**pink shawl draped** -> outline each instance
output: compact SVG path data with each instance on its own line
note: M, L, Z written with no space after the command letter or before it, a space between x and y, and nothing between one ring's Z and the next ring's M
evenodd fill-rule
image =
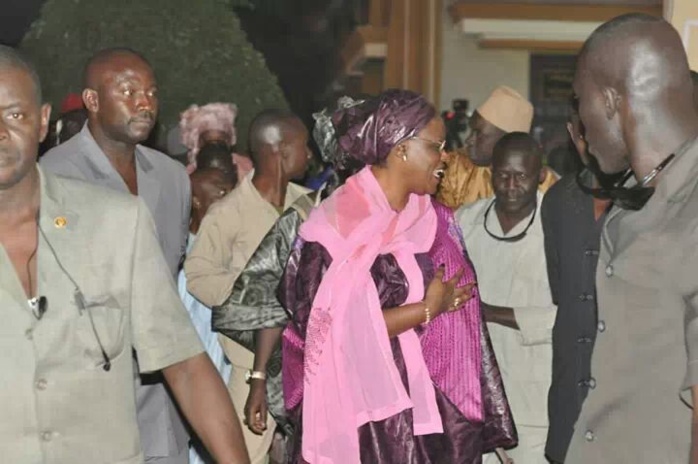
M379 254L393 254L406 276L410 290L405 304L421 301L424 295L423 276L414 255L428 251L434 241L437 219L429 196L412 195L403 211L398 213L392 210L369 166L350 179L318 208L300 228L299 235L307 242L320 242L332 257L332 262L323 277L314 300L307 327L304 363L303 426L303 458L311 463L360 463L358 427L370 421L380 421L409 408L413 409L414 430L416 435L443 433L443 426L437 407L434 390L416 332L412 329L397 336L405 360L410 395L406 391L395 364L377 290L370 274L370 269Z

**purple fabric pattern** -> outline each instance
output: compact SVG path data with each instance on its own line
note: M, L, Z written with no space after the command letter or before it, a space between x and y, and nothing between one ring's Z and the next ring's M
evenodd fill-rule
M411 410L406 410L385 420L367 423L358 429L362 463L449 464L479 464L483 453L498 447L510 448L517 443L517 436L488 333L479 308L479 296L477 292L462 310L435 318L425 330L418 328L428 368L434 382L437 403L443 422L444 434L414 436ZM295 428L290 464L306 464L301 456L304 340L312 303L319 284L332 259L326 249L318 244L297 239L279 289L279 299L288 312L291 320L283 335L283 375L285 404ZM438 220L437 236L431 252L416 257L423 274L426 287L434 274L434 266L445 264L446 277L454 274L459 266L465 267L463 281L470 282L475 279L475 273L465 251L459 231L450 209L435 203ZM408 292L405 276L392 255L379 255L370 270L377 288L382 309L402 305ZM391 340L393 357L403 382L407 386L405 365L397 338Z
M480 380L482 365L482 354L479 330L481 319L479 295L475 286L473 296L456 311L442 314L425 327L420 337L427 366L434 382L468 419L479 422L484 418ZM474 268L465 256L459 229L450 209L435 201L433 201L439 223L435 240L429 255L435 268L444 264L444 277L449 280L459 269L465 269L459 285L476 282Z
M383 92L377 97L369 99L358 105L347 108L341 108L332 114L332 122L336 129L340 148L349 156L367 165L381 164L387 157L393 147L422 130L436 115L436 110L422 95L406 90L391 89Z

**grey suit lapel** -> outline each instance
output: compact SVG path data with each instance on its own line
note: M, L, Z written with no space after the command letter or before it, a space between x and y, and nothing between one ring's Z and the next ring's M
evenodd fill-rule
M136 152L137 178L139 196L144 200L153 217L159 209L160 194L161 186L159 180L155 176L155 168L142 152L137 147Z

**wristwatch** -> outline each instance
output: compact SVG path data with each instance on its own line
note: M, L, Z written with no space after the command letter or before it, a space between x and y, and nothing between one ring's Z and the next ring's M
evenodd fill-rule
M245 379L246 383L251 383L249 382L253 379L266 380L267 376L265 372L249 370L245 373Z

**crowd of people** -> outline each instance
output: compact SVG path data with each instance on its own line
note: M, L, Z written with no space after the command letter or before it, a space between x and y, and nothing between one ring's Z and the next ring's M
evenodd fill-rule
M97 51L85 64L81 97L65 102L54 146L38 159L39 146L49 131L51 107L43 102L40 79L30 61L10 47L0 46L0 302L3 309L0 401L3 460L15 463L290 463L346 464L361 463L454 464L698 463L698 415L690 407L698 398L698 289L695 255L698 245L698 95L679 33L661 18L632 13L604 23L588 38L578 57L568 129L581 169L561 177L547 165L541 147L530 134L534 111L530 102L502 82L472 114L466 148L449 154L445 149L446 128L435 107L419 93L395 88L357 101L347 96L316 114L312 131L293 112L270 108L256 115L249 128L249 148L237 147L236 105L216 101L186 108L169 141L170 156L145 145L158 116L158 87L154 69L139 52L121 47ZM311 158L311 135L327 169L317 190L300 186Z

